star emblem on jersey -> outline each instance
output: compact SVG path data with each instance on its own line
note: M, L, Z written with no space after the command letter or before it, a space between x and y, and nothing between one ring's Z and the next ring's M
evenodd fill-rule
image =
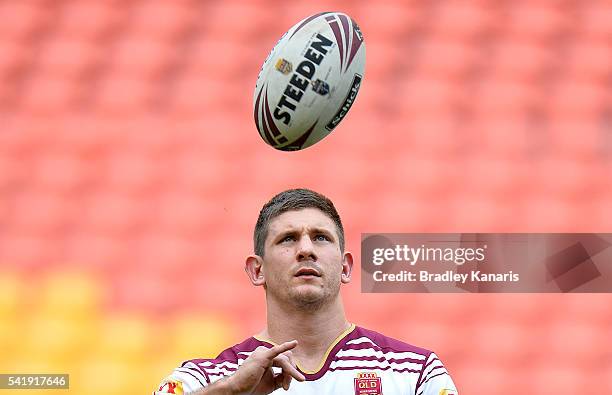
M360 372L354 380L355 384L355 395L382 395L382 389L381 378L377 376L376 372Z

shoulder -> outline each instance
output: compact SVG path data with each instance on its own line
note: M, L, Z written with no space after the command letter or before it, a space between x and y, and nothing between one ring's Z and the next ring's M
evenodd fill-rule
M346 345L356 349L372 349L385 352L406 353L414 354L415 359L422 360L427 360L433 352L429 350L389 337L378 332L357 326L350 336L347 340Z
M418 395L436 395L440 393L457 394L456 388L448 372L442 362L433 351L410 344L384 335L375 331L359 327L356 327L338 354L342 357L360 360L362 365L367 361L371 361L369 366L403 375L402 380L410 380L414 393Z
M252 337L242 342L224 350L216 358L198 358L185 361L163 380L158 390L153 394L160 394L173 393L177 387L185 393L195 391L208 385L226 376L232 375L244 361L257 347L262 346L270 347L271 346Z
M396 377L402 376L403 381L408 375L415 386L431 355L435 355L432 351L386 336L378 332L360 327L355 327L335 353L334 358L329 367L331 371L342 369L346 370L373 369L384 371Z
M240 364L258 347L263 345L269 347L270 345L251 337L242 342L224 350L216 357L212 359L193 359L183 362L182 366L191 364L199 366L212 366L217 365Z
M177 370L185 371L188 370L201 372L205 380L209 383L213 382L222 377L233 374L237 369L248 357L256 348L263 345L269 347L269 345L252 337L240 343L226 349L219 354L216 358L208 359L194 359L183 362Z

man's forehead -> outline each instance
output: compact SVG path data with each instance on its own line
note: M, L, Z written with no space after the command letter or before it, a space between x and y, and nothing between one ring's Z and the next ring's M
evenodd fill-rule
M335 225L332 219L320 210L316 208L305 208L303 209L287 211L272 219L269 224L269 234L285 231L289 229L301 228L306 226L312 228L326 229L331 231L335 230Z

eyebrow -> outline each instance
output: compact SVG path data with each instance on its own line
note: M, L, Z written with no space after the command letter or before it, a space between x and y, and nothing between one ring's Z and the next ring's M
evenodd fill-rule
M324 228L313 228L312 231L312 233L321 233L334 237L335 240L336 238L333 231L332 232Z
M331 237L334 241L338 239L334 233L334 232L328 230L320 227L310 228L310 233L313 234L324 234ZM293 228L289 228L278 233L278 235L272 240L276 241L280 238L299 233L298 229Z

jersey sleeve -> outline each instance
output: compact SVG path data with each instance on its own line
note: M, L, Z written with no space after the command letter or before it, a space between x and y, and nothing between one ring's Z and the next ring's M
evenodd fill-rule
M153 395L165 395L169 394L182 395L186 395L205 387L210 383L209 378L192 362L185 362L162 381L156 391L153 392Z
M427 359L416 386L416 395L458 395L458 392L454 383L450 375L440 360L435 353L431 353Z

